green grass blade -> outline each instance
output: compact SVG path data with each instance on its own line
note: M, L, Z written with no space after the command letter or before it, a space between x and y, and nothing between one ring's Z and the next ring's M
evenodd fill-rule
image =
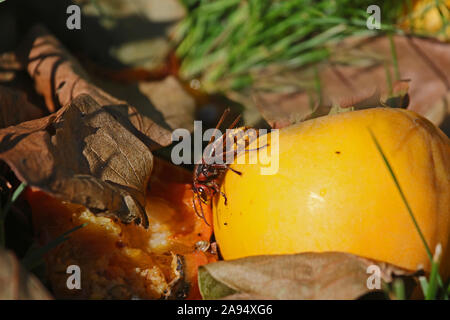
M396 300L404 300L406 299L404 282L403 281L402 279L396 279L393 284L394 293L396 298Z
M439 243L436 247L435 252L432 263L431 272L430 274L428 286L426 291L425 292L425 300L433 300L437 298L438 286L439 267L440 263L440 258L442 250L442 247Z
M421 286L422 291L424 294L425 297L428 290L428 287L429 285L427 280L425 276L420 276L419 278L419 282Z
M26 183L22 182L16 189L8 200L3 208L0 208L0 246L5 246L6 239L5 230L5 223L7 215L12 205L17 199L26 187Z
M439 287L438 282L439 267L439 263L435 262L433 262L428 285L427 290L425 293L425 300L432 300L436 299L437 295L438 287Z
M24 190L26 186L26 182L22 182L16 189L13 193L11 197L7 202L2 210L2 219L6 219L6 217L12 205L17 199Z
M391 74L388 63L386 62L382 65L384 65L385 72L387 85L389 92L389 96L392 96L393 94L393 86Z
M38 250L29 251L22 260L22 264L30 271L37 267L42 261L45 254L65 241L69 239L68 235L86 226L89 223L84 223L69 230L65 232L53 240L49 242L45 245L37 249Z
M368 128L370 135L388 170L405 205L412 221L419 235L424 246L430 261L433 265L433 255L427 242L424 236L409 204L397 178L382 148L374 134L372 130ZM440 287L443 288L443 282L438 272L437 273L437 280Z
M382 148L374 134L372 130L369 127L368 129L372 139L375 144L378 151L382 157L383 161L385 164L392 178L401 197L403 202L404 203L418 233L423 243L428 256L431 261L433 256L428 244L419 226L411 208L401 187L396 175L395 174L392 167L389 162Z
M397 53L394 40L392 33L389 33L388 37L389 39L390 47L392 58L394 69L395 80L397 81L400 80L400 75L398 63Z

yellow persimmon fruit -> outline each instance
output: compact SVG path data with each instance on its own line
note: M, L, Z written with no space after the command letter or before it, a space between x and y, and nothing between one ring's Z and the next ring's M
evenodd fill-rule
M268 138L269 146L253 152L271 154L271 149L279 147L279 169L274 175L261 175L262 164L232 164L232 168L242 172L241 176L228 169L221 186L221 191L227 195L227 205L222 196L215 197L213 212L215 236L224 259L231 259L254 255L333 251L348 252L369 258L388 262L414 271L420 264L429 272L430 264L425 248L394 182L370 134L369 128L379 142L397 177L432 253L439 242L442 246L442 268L444 274L449 275L450 195L450 140L443 132L426 119L410 111L386 108L375 108L321 117L279 130L279 140Z

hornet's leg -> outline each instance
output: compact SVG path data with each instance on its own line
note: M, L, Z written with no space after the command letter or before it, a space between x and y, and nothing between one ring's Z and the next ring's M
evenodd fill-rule
M224 199L224 204L227 205L227 197L225 193L221 191L220 192Z
M218 186L216 182L212 182L211 185L214 190L215 193L219 193L223 196L224 200L224 204L227 205L227 197L225 193L221 191L220 192L220 187Z
M195 193L193 200L193 202L194 210L198 217L199 217L209 226L210 226L205 217L202 205L202 201L198 193ZM200 206L200 214L197 207L197 206L195 202L195 195L197 198L198 202Z

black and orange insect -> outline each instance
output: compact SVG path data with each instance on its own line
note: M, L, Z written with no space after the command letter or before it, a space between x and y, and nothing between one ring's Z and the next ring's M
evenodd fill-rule
M244 139L247 146L255 139L257 138L257 134L249 136L246 133L249 127L234 128L237 124L241 116L239 115L232 123L229 127L227 132L215 140L213 136L206 147L200 163L195 165L193 176L193 187L194 197L193 201L194 209L197 215L204 219L207 224L201 203L207 203L218 193L222 194L226 206L227 202L226 194L221 191L219 186L220 180L225 172L229 169L240 176L242 173L230 167L226 162L227 155L231 152L234 158L238 156L240 152L239 148L233 147L238 143L238 139ZM217 131L225 119L230 110L226 109L215 127ZM214 163L209 160L213 158L222 157L222 163ZM200 204L200 210L198 210L195 199L196 197ZM244 148L242 151L253 151Z

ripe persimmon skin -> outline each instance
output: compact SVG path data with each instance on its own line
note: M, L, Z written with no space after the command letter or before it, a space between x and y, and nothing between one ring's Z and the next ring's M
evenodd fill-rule
M418 222L432 251L439 242L443 246L442 270L446 277L449 273L450 195L450 143L448 137L426 119L412 112L398 109L375 108L313 119L281 130L279 134L279 171L274 175L260 175L261 164L236 164L231 166L242 173L241 177L228 170L220 188L229 198L226 206L222 197L216 197L213 214L215 236L224 259L233 259L252 255L334 251L347 252L374 259L385 261L413 271L419 265L430 271L429 259L419 236L389 172L369 133L369 127L378 140L395 173Z

